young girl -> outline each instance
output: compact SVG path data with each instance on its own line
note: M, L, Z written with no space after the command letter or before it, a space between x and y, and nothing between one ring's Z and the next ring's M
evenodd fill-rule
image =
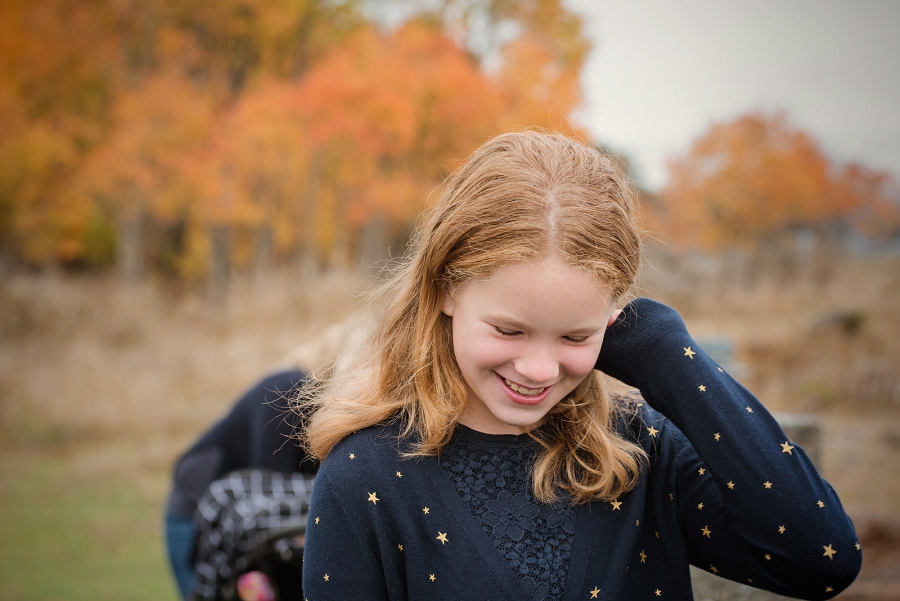
M791 443L761 404L696 345L675 310L642 298L618 310L633 284L641 258L634 194L608 156L560 135L527 131L502 135L488 142L448 181L439 200L424 218L407 261L384 287L384 313L357 369L323 385L305 430L309 448L323 461L313 493L303 574L304 595L311 601L362 599L518 600L692 598L689 564L730 579L799 598L827 599L849 586L860 568L861 553L854 529L830 486L822 480L801 448ZM611 396L600 370L640 390L641 396Z

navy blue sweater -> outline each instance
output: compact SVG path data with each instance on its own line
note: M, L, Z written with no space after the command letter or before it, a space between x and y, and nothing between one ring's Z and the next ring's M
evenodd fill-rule
M676 312L654 301L639 299L628 306L620 319L608 330L596 367L639 389L652 408L644 405L636 419L623 424L621 434L643 446L650 459L636 488L614 501L579 505L562 599L692 599L689 564L734 580L803 599L828 599L851 584L861 566L861 552L854 529L833 490L818 474L801 447L792 444L761 404L696 345ZM528 599L530 594L492 540L471 513L437 457L402 459L405 442L398 438L398 425L365 428L338 444L323 463L316 482L307 534L303 590L310 601L354 599ZM499 452L511 437L496 437Z

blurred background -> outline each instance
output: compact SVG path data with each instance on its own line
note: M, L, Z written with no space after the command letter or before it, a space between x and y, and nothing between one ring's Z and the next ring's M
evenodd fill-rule
M402 254L417 217L446 176L489 136L520 126L540 126L577 136L619 155L640 190L648 249L638 292L671 304L684 315L690 328L772 411L816 428L816 460L857 525L865 555L863 574L841 599L900 599L900 67L900 5L894 2L761 2L741 6L701 1L680 2L559 0L4 0L0 5L0 599L176 599L162 548L161 519L174 459L249 386L348 315L379 266Z

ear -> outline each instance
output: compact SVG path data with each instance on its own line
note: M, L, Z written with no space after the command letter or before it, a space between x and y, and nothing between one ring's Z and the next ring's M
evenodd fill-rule
M622 311L623 310L617 309L613 311L612 312L607 323L607 328L608 328L613 325L617 318L621 315Z
M452 294L445 289L442 289L441 294L441 305L442 311L446 316L452 317L454 313L455 307L455 301L453 298Z

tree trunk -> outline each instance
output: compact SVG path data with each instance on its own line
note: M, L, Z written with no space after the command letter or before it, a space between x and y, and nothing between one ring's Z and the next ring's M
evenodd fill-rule
M274 262L274 238L271 226L268 224L262 224L255 229L254 234L254 256L253 269L255 278L259 278L263 276L271 270Z
M146 267L146 260L144 250L144 240L146 216L142 213L135 215L122 216L119 221L119 235L116 262L121 280L127 284L134 284L139 282L144 278Z
M359 260L356 268L364 275L375 275L389 257L388 225L385 216L379 213L373 216L361 229L359 243Z
M223 304L227 298L230 267L231 233L230 228L227 224L211 224L209 228L210 250L209 259L208 292L210 301L216 304Z
M339 270L346 270L353 263L351 247L350 226L347 220L346 215L349 198L349 192L343 187L338 185L333 217L334 227L334 237L329 254L330 266Z
M828 284L833 276L836 262L845 252L846 247L847 225L840 223L834 223L821 226L816 229L816 238L813 265L813 280L816 286L820 288Z
M798 269L796 246L794 242L795 234L789 230L775 234L769 246L770 264L767 271L773 275L777 285L785 286L796 282Z
M322 181L322 162L320 157L314 156L310 161L303 203L304 208L302 218L301 243L301 261L300 270L302 279L316 279L319 270L318 239L319 187Z

